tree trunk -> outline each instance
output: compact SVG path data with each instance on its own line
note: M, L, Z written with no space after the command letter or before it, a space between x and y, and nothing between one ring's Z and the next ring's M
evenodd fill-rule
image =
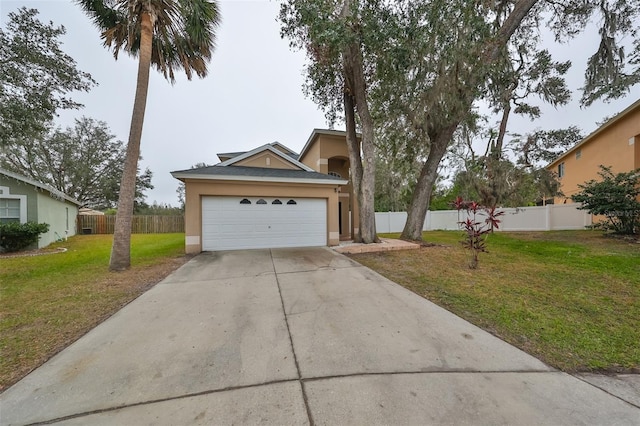
M509 99L504 104L503 115L500 123L499 132L497 137L495 146L491 155L494 159L498 160L502 158L502 153L504 144L504 140L506 133L508 121L511 109L511 104Z
M433 189L438 176L437 169L447 149L457 127L458 122L443 129L431 137L431 146L428 157L421 170L412 198L408 211L407 220L400 238L405 240L416 241L422 241L422 231L426 217Z
M362 243L375 243L381 241L377 238L375 219L375 153L373 120L370 114L367 103L362 72L362 67L359 73L362 78L360 87L356 86L356 97L358 114L362 127L362 152L364 164L362 166L363 170L359 196L360 212L360 234Z
M345 99L345 114L347 114L347 102L354 103L362 128L362 137L361 141L362 157L360 157L360 150L357 151L350 149L350 161L352 166L360 166L361 176L352 176L352 182L357 196L359 211L359 236L354 238L363 243L372 243L379 242L376 231L375 218L375 151L373 121L368 107L367 88L362 55L358 41L353 41L347 45L342 53L343 65L343 72L346 85L345 92L351 99ZM341 15L345 18L352 14L350 0L345 0ZM354 181L359 178L358 182Z
M353 189L353 193L359 198L361 191L360 186L362 181L363 169L360 153L360 145L357 138L355 118L355 103L347 87L345 88L344 97L345 122L346 126L346 136L350 165L350 177ZM361 242L360 232L355 234L352 220L352 227L351 231L354 242Z
M474 98L472 94L480 82L479 76L472 76L458 90L466 99L462 99L461 106L457 108L458 113L451 118L446 126L439 126L439 130L430 132L431 147L429 155L420 173L408 212L407 221L401 235L401 239L422 241L422 231L433 188L437 178L437 168L448 147L454 133L462 119L463 115L468 113L473 103ZM513 9L498 31L497 36L483 47L481 56L486 63L490 63L496 61L510 38L520 25L531 9L540 0L519 0L515 5Z
M150 14L145 12L141 17L141 37L136 92L134 102L130 131L120 187L113 241L109 269L113 271L120 271L130 268L130 249L131 227L134 205L136 181L142 131L146 105L150 70L153 30L153 25Z

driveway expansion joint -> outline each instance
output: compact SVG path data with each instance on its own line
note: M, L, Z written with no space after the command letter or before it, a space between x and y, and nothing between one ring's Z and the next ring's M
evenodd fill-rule
M281 275L285 275L303 273L308 273L322 271L331 271L349 269L358 268L362 268L362 265L358 264L354 265L335 267L319 267L314 269L304 270L285 271L281 272L276 272L276 274Z
M300 379L304 382L310 382L345 378L356 377L378 376L411 375L447 374L520 374L524 373L531 374L555 374L562 373L561 371L553 370L534 370L530 369L520 370L480 370L458 369L451 369L447 370L430 370L426 371L418 370L396 371L376 372L364 372L340 374L336 375L305 377Z
M640 410L640 405L632 402L622 397L621 396L611 392L607 389L606 388L590 382L586 380L578 375L571 374L571 376L581 381L602 391L609 395L610 395L632 406L632 407L639 408Z
M53 424L63 421L84 417L91 415L115 411L123 409L148 405L170 401L174 401L184 399L201 396L232 391L255 388L277 384L286 383L300 382L300 379L284 379L246 385L231 386L218 389L212 389L203 391L156 399L126 404L83 412L52 419L44 420L26 424L25 426L33 426Z
M299 364L295 350L287 315L282 294L280 283L278 277L277 271L275 274L276 284L280 298L282 311L284 318L290 345L298 377L298 381L300 384L304 403L307 416L310 426L314 426L314 422L310 407L306 390L301 375ZM276 271L275 263L273 259L273 253L271 249L269 251L274 270Z
M324 249L300 251L260 251L256 262L252 253L240 252L204 258L208 262L195 262L164 282L171 288L154 287L149 295L133 300L132 305L91 332L0 396L3 414L1 424L48 424L104 422L114 424L142 424L165 416L170 424L216 423L215 418L226 418L228 424L250 418L246 423L297 424L419 424L429 417L434 424L518 424L527 419L533 424L637 424L639 410L636 376L623 387L561 372L524 353L363 266L354 262L348 265L342 255L329 267ZM282 269L311 269L299 275L276 271L275 265ZM162 375L150 376L171 367L171 374ZM158 348L149 354L150 341ZM105 385L115 390L107 395ZM88 354L101 354L93 360ZM112 393L122 389L116 399Z

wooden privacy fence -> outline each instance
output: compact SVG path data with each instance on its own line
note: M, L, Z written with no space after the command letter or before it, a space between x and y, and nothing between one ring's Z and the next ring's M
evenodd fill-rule
M132 233L184 233L184 216L152 215L140 215L132 217ZM114 230L116 215L77 215L77 234L113 234Z

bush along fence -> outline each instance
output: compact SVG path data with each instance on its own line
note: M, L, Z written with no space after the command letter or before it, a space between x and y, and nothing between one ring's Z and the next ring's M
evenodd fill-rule
M578 210L579 204L557 204L544 206L496 209L505 214L501 216L500 231L539 231L584 229L592 224L592 215L584 210ZM459 222L467 220L467 212L454 210L428 211L423 229L424 231L435 230L461 230ZM381 233L402 232L407 216L407 212L391 212L385 213L375 212L377 232Z
M150 234L151 233L184 233L184 216L152 215L139 215L132 218L132 233ZM114 230L116 215L77 215L77 234L113 234Z

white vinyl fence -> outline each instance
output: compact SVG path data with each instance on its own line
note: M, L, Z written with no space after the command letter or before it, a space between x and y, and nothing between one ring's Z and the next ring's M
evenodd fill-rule
M500 220L499 231L539 231L583 229L592 223L592 216L584 210L577 210L578 204L560 204L535 207L503 208L498 210L506 212L499 218ZM423 230L456 230L460 229L458 222L466 219L466 211L446 210L448 211L428 211L424 225ZM375 212L377 233L402 232L406 220L407 212ZM483 213L479 213L477 217L478 221L484 221Z

